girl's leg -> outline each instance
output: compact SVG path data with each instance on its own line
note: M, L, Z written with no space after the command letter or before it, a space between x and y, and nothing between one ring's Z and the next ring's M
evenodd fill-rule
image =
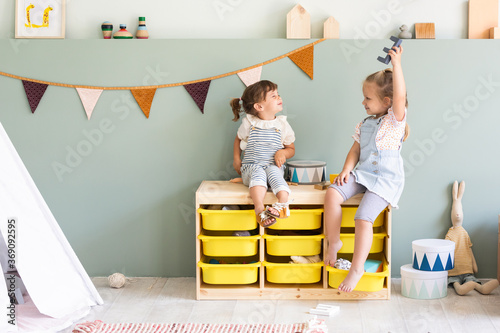
M327 190L325 197L324 212L324 223L327 245L327 251L324 256L324 262L326 266L333 266L337 259L337 253L343 245L340 239L340 233L342 214L341 204L345 201L344 198L337 189L330 187Z
M265 219L265 220L260 217L261 213L265 210L265 205L264 207L263 201L267 191L267 187L266 174L262 166L256 165L244 165L242 168L242 178L245 185L249 186L250 190L250 196L254 204L255 213L260 224L264 227L270 226L276 222L276 220L272 218Z
M250 197L251 197L254 204L254 208L256 215L260 214L265 208L263 202L265 195L267 191L267 188L263 186L254 186L250 188Z
M364 273L364 265L372 245L373 237L373 222L382 211L387 207L389 203L375 193L367 190L364 195L361 201L355 216L355 239L352 264L348 274L342 283L340 284L338 289L345 292L350 292L354 289Z
M279 203L284 203L288 202L290 190L288 185L284 179L284 168L279 168L274 165L268 165L265 169L268 181L271 188L277 197Z
M372 245L373 233L373 222L357 219L355 221L355 231L354 248L352 264L346 277L343 282L339 285L338 289L345 292L350 292L354 289L364 273L364 265Z

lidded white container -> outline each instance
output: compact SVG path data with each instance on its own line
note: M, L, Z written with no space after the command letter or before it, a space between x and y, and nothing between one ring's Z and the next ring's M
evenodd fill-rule
M422 271L447 271L454 268L454 258L455 244L453 241L441 239L423 239L419 240L412 241L412 268Z
M416 299L435 299L442 298L447 296L447 285L448 271L422 271L414 269L411 264L401 266L400 271L402 280L401 289L401 294L406 297Z

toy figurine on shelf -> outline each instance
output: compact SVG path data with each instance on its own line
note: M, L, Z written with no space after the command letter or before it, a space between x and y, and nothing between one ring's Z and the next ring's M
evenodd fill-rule
M145 21L145 17L139 17L139 25L136 34L136 38L139 39L147 39L149 38L149 34L147 30Z
M133 37L133 35L131 33L126 30L126 25L124 24L120 24L120 30L116 32L113 36L114 39L132 39Z
M112 35L113 27L112 23L108 21L106 21L102 23L101 28L103 34L103 38L106 39L111 39Z
M412 39L412 34L409 30L408 26L403 24L399 29L401 31L398 36L398 38L403 39Z
M455 242L455 253L454 268L448 272L448 285L453 287L458 295L464 295L475 289L482 294L490 294L499 284L498 280L492 280L488 281L483 284L473 275L479 271L472 250L472 244L469 236L466 230L462 227L463 217L463 210L461 200L463 196L465 188L465 182L461 182L459 188L457 180L455 181L452 188L453 201L451 214L451 218L453 226L449 230L445 237L445 239Z

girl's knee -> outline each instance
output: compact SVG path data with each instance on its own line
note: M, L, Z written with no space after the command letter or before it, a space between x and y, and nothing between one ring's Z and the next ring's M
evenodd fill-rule
M345 201L342 195L335 189L330 187L329 189L328 187L325 197L325 202L327 202L331 204L341 204Z

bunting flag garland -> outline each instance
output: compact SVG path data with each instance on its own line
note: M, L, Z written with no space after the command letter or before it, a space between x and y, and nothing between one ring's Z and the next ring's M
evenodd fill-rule
M80 88L76 88L88 118L90 120L93 111L101 94L104 91L101 89L92 89Z
M260 81L262 70L262 66L260 66L249 70L238 73L237 74L242 81L247 87L252 84L257 82Z
M207 80L209 81L205 81L191 84L184 85L184 87L188 92L191 96L199 108L203 115L204 113L204 107L208 92L211 81L212 80Z
M210 84L212 80L218 79L237 74L244 84L248 86L260 80L263 66L282 59L288 57L313 80L314 70L314 46L326 39L320 39L309 44L267 61L255 65L230 72L207 78L184 82L147 86L125 87L106 87L98 86L78 85L45 81L18 76L0 71L0 76L14 78L22 81L32 113L34 113L48 86L49 85L62 87L75 88L78 93L88 118L90 120L94 109L101 95L104 90L130 90L144 114L149 118L151 106L157 89L163 88L183 86L193 99L200 110L204 115L204 108L207 97Z
M29 81L24 80L22 81L25 91L32 113L34 113L36 109L48 86L49 85L45 84Z
M149 118L150 111L152 102L153 102L154 96L157 89L153 88L154 89L132 89L131 92L133 95L139 106L147 118Z
M314 66L314 48L315 47L311 46L299 52L297 52L288 56L296 65L300 68L312 79L313 79Z

